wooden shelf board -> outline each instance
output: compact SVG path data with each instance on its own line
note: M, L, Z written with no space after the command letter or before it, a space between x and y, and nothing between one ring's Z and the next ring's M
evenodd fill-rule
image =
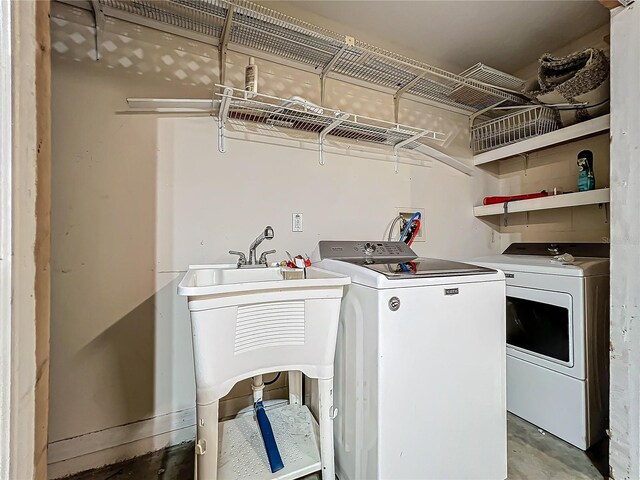
M542 135L476 155L473 158L474 165L476 166L511 157L516 155L534 151L573 140L603 132L609 130L610 120L610 115L608 114L603 116L567 127Z
M542 210L551 209L572 207L585 205L609 203L610 199L610 188L604 188L585 192L570 193L533 199L510 202L508 206L508 213L513 213ZM495 215L499 215L504 213L504 203L478 206L474 207L474 215L477 217Z

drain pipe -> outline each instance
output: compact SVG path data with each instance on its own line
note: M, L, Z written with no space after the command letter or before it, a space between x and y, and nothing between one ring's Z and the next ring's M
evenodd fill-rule
M257 375L252 378L253 402L254 404L258 402L263 400L263 392L264 388L263 377L262 375Z
M284 466L270 422L264 408L262 399L264 387L262 375L257 375L253 377L252 386L254 402L254 409L259 428L264 444L271 470L274 473L284 468Z

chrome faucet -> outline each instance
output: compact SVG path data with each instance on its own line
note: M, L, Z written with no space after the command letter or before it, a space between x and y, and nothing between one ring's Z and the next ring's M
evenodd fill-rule
M230 254L238 255L237 267L240 268L245 266L260 265L268 266L267 255L277 252L274 250L264 251L257 262L256 251L257 247L265 240L270 240L274 238L274 232L272 226L267 226L264 230L253 242L250 247L248 260L243 252L229 251Z
M230 250L229 253L234 255L238 255L239 257L237 263L237 268L241 268L243 266L247 264L246 255L242 252L234 251Z
M272 226L266 226L264 230L252 243L249 248L249 257L247 263L248 265L252 265L255 263L257 263L256 252L257 247L265 240L271 240L274 236L274 232ZM262 259L263 257L266 265L266 255L260 258Z

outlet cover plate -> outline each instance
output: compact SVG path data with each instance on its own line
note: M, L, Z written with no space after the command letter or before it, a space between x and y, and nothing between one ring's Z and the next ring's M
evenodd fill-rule
M301 213L293 213L292 216L292 232L303 232L303 214Z

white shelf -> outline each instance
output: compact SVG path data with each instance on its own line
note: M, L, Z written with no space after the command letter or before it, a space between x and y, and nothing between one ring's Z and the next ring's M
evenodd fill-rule
M573 125L542 135L476 155L472 158L476 166L511 157L516 155L534 151L562 143L603 132L609 130L610 119L610 115L607 115Z
M448 138L448 134L340 111L317 105L297 96L286 99L258 93L254 93L222 85L216 85L213 99L180 99L126 98L130 109L138 113L165 113L201 115L208 114L215 116L218 121L218 148L221 153L225 153L225 124L259 124L255 132L265 135L278 135L281 129L303 131L318 135L320 164L324 166L324 142L327 135L352 141L372 143L391 147L390 151L395 157L395 167L397 172L399 150L414 150L470 176L473 171L469 166L431 146L424 144L419 140L426 139L443 143Z
M514 213L551 209L572 207L595 204L602 204L609 203L610 199L610 188L601 189L584 192L579 192L518 201L509 202L508 207L508 214ZM484 216L499 215L504 213L504 203L478 206L474 207L474 216L479 217Z
M159 30L218 45L226 52L227 44L267 54L313 67L324 78L331 74L343 76L424 98L442 105L456 107L472 113L503 101L502 106L529 104L528 100L520 94L505 91L480 81L462 76L334 32L245 0L183 0L169 1L147 0L99 0L92 2L74 2L63 0L74 5L95 5L101 15L155 28Z
M306 405L287 405L267 411L285 468L275 473L271 473L263 441L254 414L243 415L219 424L219 447L218 480L237 480L250 478L258 480L292 480L321 470L321 462L317 434L317 425Z

